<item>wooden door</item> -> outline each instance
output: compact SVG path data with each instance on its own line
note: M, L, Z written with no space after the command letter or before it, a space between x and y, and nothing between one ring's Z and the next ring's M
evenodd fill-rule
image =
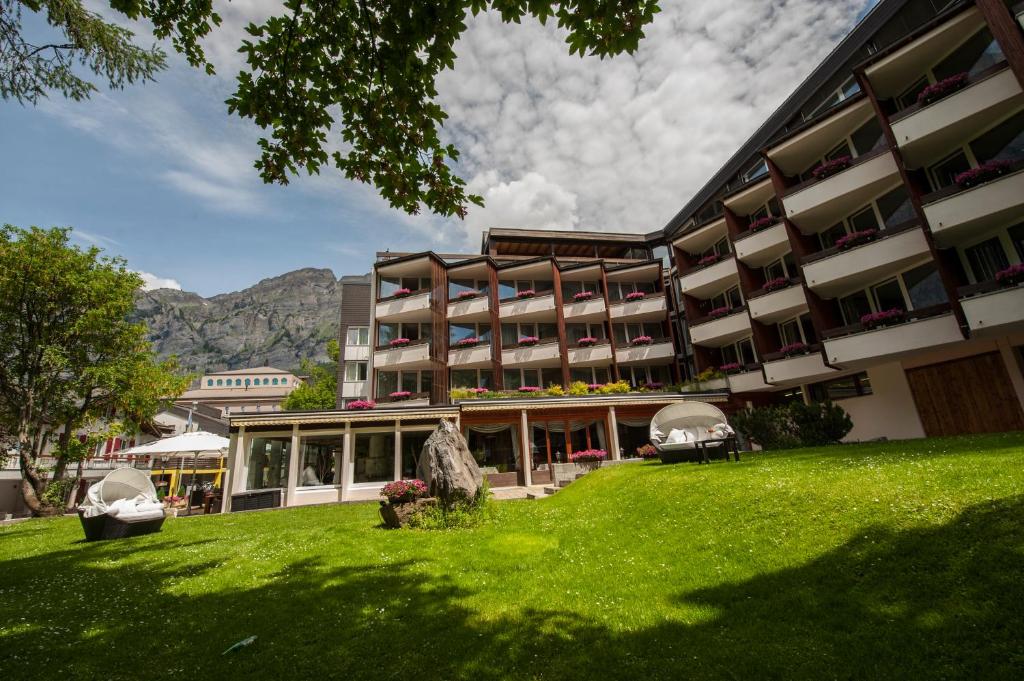
M997 351L909 370L906 374L926 435L940 436L1024 430L1024 416L1001 356Z

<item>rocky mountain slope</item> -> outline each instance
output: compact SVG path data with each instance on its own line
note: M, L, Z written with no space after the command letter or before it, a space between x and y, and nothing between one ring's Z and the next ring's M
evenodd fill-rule
M156 350L162 356L176 355L183 366L193 372L211 371L269 365L284 369L296 369L304 357L319 362L327 361L326 342L337 335L342 287L329 269L306 268L264 280L245 290L205 298L194 293L168 289L139 292L136 303L136 319L147 324Z

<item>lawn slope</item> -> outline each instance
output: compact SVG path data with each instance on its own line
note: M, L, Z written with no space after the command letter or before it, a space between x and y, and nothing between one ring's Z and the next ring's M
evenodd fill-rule
M543 502L498 502L492 523L451 533L380 530L374 505L337 506L171 520L158 536L84 545L77 519L34 521L0 530L0 677L15 679L247 678L443 679L898 678L1021 678L1024 661L1024 434L891 443L745 456L742 464L689 465L631 464L597 471ZM231 644L254 634L257 642L236 654L220 655Z

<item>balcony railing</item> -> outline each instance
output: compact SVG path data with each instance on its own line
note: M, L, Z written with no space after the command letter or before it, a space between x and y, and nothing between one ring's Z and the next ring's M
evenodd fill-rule
M671 338L655 338L647 345L629 345L616 347L616 362L621 363L667 363L674 358L674 350Z
M942 304L907 312L904 318L892 324L867 326L858 323L830 330L823 335L826 355L831 366L850 368L885 361L926 349L948 346L962 342L964 334L952 312L949 304Z
M539 340L537 343L526 345L517 345L507 346L503 343L502 352L502 365L509 368L536 366L554 366L561 363L561 354L558 336Z
M376 303L382 303L410 298L430 292L429 288L414 290L407 294L386 296L377 298Z
M900 322L882 326L868 327L859 322L852 324L827 330L821 334L823 340L829 340L880 329L897 327L912 321L926 319L948 313L952 309L948 302L905 312Z
M894 125L904 119L923 109L947 100L968 89L973 85L985 80L991 76L1008 68L1008 64L1005 60L969 76L966 82L960 89L953 91L937 100L927 103L914 103L890 115L890 123Z
M1024 329L1024 284L1006 286L994 281L987 281L981 283L959 288L958 295L969 327L975 336L997 331L1001 333Z
M748 309L746 305L740 305L735 307L730 308L729 311L718 315L705 315L694 319L689 322L691 328L707 323L728 318L736 314L744 312Z
M375 401L379 404L389 404L395 406L400 406L402 403L407 402L429 400L430 396L430 392L415 392L407 396L393 397L389 394L377 397Z
M852 159L849 165L841 170L825 177L817 178L813 177L786 188L782 196L784 198L792 195L816 185L820 184L841 176L853 169L873 159L891 152L888 146L882 146Z
M856 250L898 234L912 230L920 226L920 221L915 218L880 230L874 238L857 245L843 249L835 246L812 253L806 255L801 258L801 265L805 266L811 263L842 253L852 252Z
M983 183L974 185L969 187L962 187L956 184L953 184L922 196L921 201L926 208L928 205L959 194L981 188L1005 178L1016 172L1024 169L1024 157L1010 162L1009 167L1003 175Z
M586 346L582 346L578 344L570 344L568 348L568 361L571 366L594 366L605 365L611 362L612 356L610 340L606 338L597 339L594 344Z

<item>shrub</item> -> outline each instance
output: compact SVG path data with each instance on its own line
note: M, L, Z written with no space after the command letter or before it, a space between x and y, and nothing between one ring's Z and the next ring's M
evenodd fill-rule
M346 410L369 410L376 407L376 403L372 400L355 400L347 404Z
M392 399L397 401L409 399L412 394L410 391L396 391L390 393L389 396Z
M636 448L636 456L642 459L652 459L658 457L657 449L651 444L646 444Z
M570 463L590 463L603 461L608 458L607 452L605 450L597 449L589 449L571 453L569 456Z
M557 397L566 395L564 388L561 385L555 384L550 384L545 393L549 396L553 396Z
M522 386L517 390L521 393L536 393L542 390L539 386Z
M664 387L663 382L649 381L642 386L642 390L649 391L661 391Z
M408 503L427 496L428 492L428 488L422 480L417 479L394 481L385 485L381 491L380 496L393 504Z
M740 371L742 369L742 365L736 362L724 364L718 367L719 371L727 374Z
M852 429L852 422L848 414L841 407L830 402L806 404L800 402L795 402L785 405L777 405L747 409L735 414L731 420L735 429L766 450L786 449L801 446L820 446L839 443Z
M568 395L576 396L587 395L590 391L588 384L582 381L575 381L570 384L568 391Z
M601 394L630 393L632 388L629 383L623 380L618 381L613 383L606 383L598 389Z
M485 478L476 499L465 499L453 501L450 507L445 508L441 505L427 507L414 514L409 520L409 527L424 530L434 530L457 529L475 527L489 520L493 514L493 507L491 501L489 484Z
M698 382L704 382L716 379L722 378L726 375L721 371L713 367L710 367L696 376L695 379Z

